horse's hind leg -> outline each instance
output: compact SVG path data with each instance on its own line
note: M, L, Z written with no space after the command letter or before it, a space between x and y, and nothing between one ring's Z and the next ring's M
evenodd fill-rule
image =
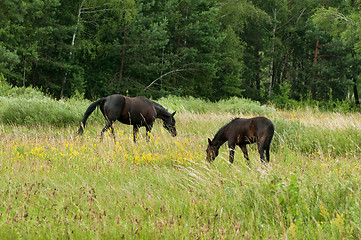
M104 132L106 132L109 128L108 123L107 123L102 130L101 133L100 139L102 140L104 136Z
M114 130L114 122L112 122L111 127L110 125L112 135L114 140L115 143L116 141Z
M114 123L117 119L119 116L119 111L117 110L109 111L109 106L107 107L101 106L101 108L100 108L107 122L103 129L102 128L101 135L101 139L103 139L104 133L105 132L110 128L111 128L111 132L113 136L114 141L116 142L114 130Z
M103 139L104 133L105 132L110 128L111 130L112 136L113 134L114 142L115 140L114 128L113 125L114 121L107 121L106 125L104 127L101 132L101 140Z

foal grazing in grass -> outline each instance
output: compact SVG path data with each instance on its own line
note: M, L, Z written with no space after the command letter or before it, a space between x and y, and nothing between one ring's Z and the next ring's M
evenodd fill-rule
M207 155L206 160L212 162L218 155L218 151L221 145L228 141L229 152L229 160L232 164L234 160L234 154L236 144L241 148L243 152L245 157L249 164L249 159L247 151L246 145L257 142L258 149L260 156L262 162L269 162L270 158L269 155L270 145L274 132L274 126L272 122L268 119L264 117L257 117L248 119L242 118L237 118L233 120L229 123L222 127L216 134L213 140L208 139ZM266 160L264 156L265 151Z
M155 119L159 118L163 120L163 127L170 132L173 137L177 135L175 124L174 113L169 113L164 107L159 104L144 97L137 97L131 98L118 94L114 94L96 101L89 106L85 113L78 131L78 134L82 134L88 117L95 110L97 106L99 106L107 122L101 132L101 136L103 137L104 132L110 128L114 137L114 132L113 123L117 120L122 123L130 125L133 125L133 139L136 143L136 138L140 127L145 126L147 139L149 138L148 134L151 132Z

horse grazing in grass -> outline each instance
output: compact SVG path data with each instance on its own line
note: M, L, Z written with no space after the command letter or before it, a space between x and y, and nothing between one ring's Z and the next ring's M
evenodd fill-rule
M247 119L243 118L237 118L233 120L229 123L223 126L216 134L213 140L208 139L207 155L206 160L212 162L218 155L218 151L221 145L228 141L229 152L229 160L232 164L234 160L234 154L236 144L243 150L244 156L247 160L249 165L249 159L247 151L246 145L257 142L258 149L260 156L262 162L269 162L270 160L269 154L270 146L274 132L274 126L272 122L268 119L264 117L256 117ZM264 154L265 150L266 160Z
M170 132L174 138L177 134L174 116L176 112L170 113L161 105L144 97L133 97L135 98L128 97L118 94L114 94L98 100L91 104L86 111L83 118L79 129L78 130L78 134L82 134L87 120L90 114L99 106L107 122L101 132L101 137L103 137L104 132L110 128L114 138L114 129L113 125L116 120L124 124L133 125L133 139L135 143L139 130L139 128L144 126L146 129L146 138L149 139L149 134L152 130L153 124L156 118L162 119L164 128Z

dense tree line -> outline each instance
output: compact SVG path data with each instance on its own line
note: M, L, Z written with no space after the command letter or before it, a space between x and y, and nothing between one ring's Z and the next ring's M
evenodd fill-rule
M114 93L149 96L156 98L170 94L183 96L187 95L215 100L232 96L240 96L262 101L271 100L281 94L293 99L338 100L350 99L358 103L358 88L360 84L361 28L360 0L306 0L300 1L286 0L2 0L0 4L0 76L13 85L37 87L57 98L82 94L89 99Z

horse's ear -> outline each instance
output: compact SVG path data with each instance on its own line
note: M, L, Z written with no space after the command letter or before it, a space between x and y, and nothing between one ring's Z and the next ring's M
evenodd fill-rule
M176 113L176 111L175 111L171 114L172 116L173 118Z
M210 138L208 138L208 142L210 146L212 142Z

